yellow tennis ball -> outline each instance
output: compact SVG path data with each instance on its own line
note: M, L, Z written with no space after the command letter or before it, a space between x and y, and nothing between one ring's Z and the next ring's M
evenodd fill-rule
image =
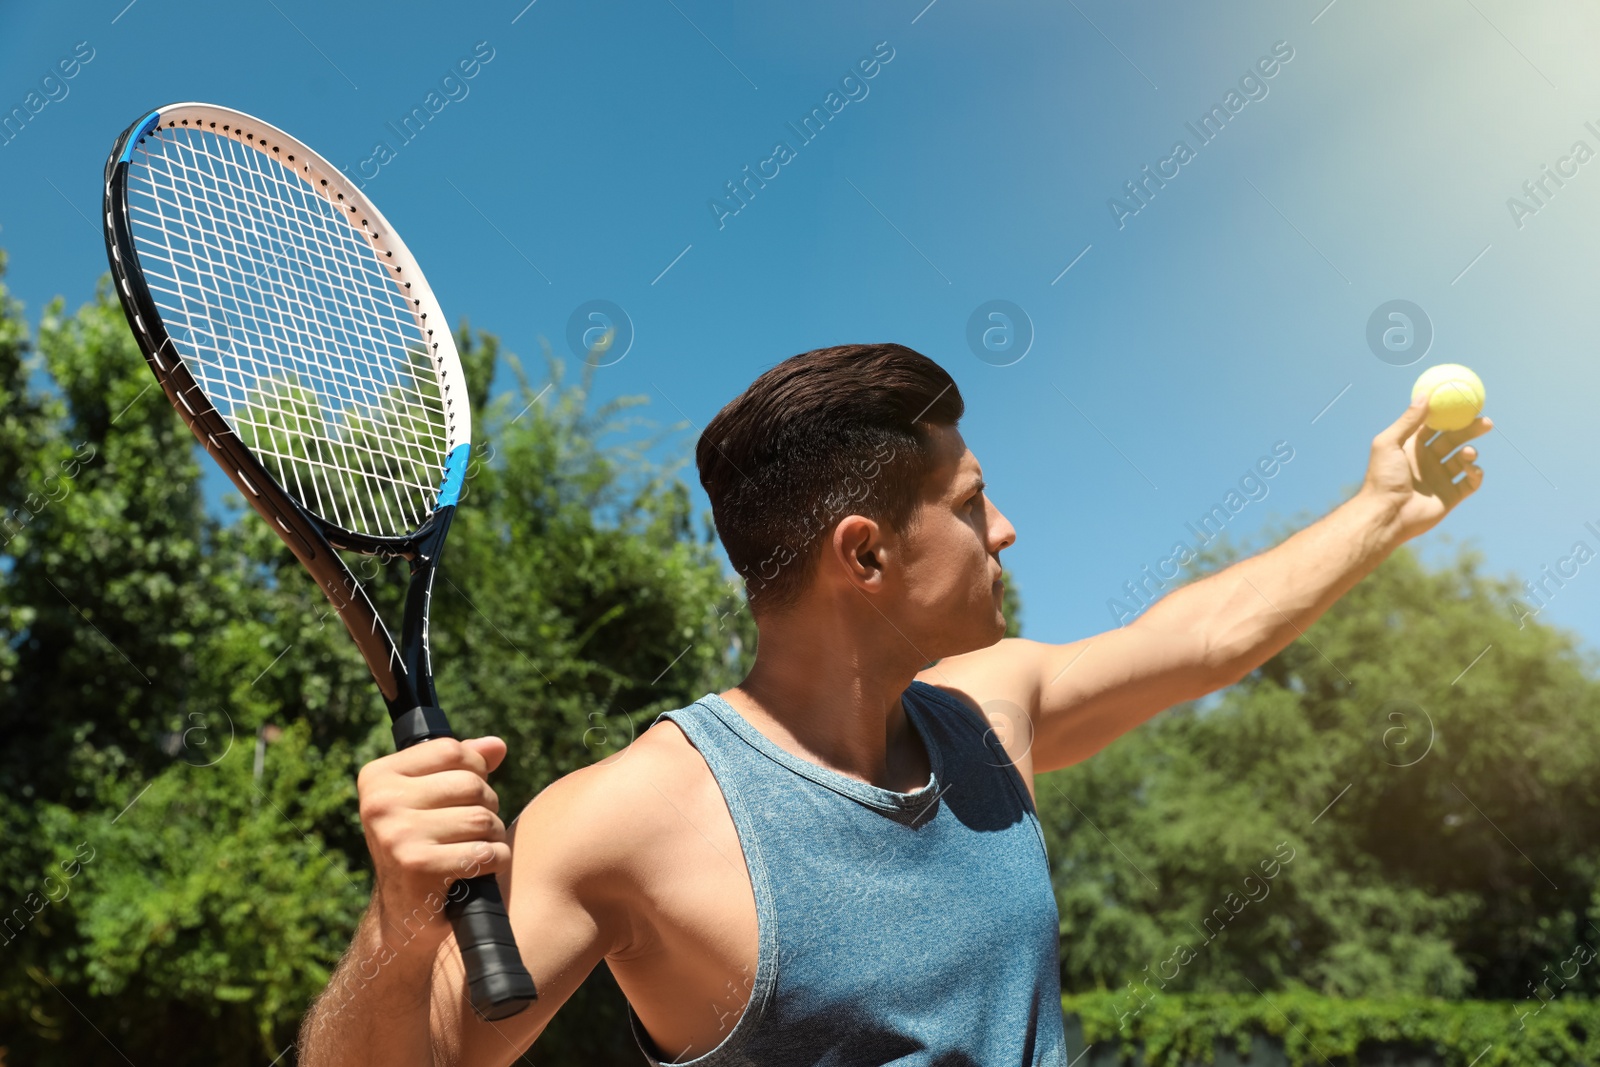
M1426 394L1430 397L1425 425L1431 429L1443 431L1459 430L1471 424L1481 413L1485 400L1485 389L1479 377L1467 367L1457 364L1440 364L1429 368L1420 375L1413 387L1411 397L1414 402L1418 396Z

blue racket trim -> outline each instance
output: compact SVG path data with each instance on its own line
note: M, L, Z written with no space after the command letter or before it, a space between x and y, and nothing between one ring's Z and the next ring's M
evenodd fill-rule
M137 130L128 140L119 157L119 162L130 161L132 153L138 144L160 121L160 112L151 112L140 124Z
M437 506L455 505L458 501L464 480L470 451L470 444L464 443L457 446L449 454L446 461L443 481L440 488Z

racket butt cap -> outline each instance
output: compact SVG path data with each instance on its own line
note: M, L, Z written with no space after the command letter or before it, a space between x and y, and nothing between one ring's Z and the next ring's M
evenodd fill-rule
M521 958L498 885L493 875L482 875L456 884L448 895L445 911L452 924L466 971L468 997L475 1011L487 1021L497 1021L519 1013L537 998L536 987Z
M514 946L488 944L469 951L476 957L477 969L469 960L467 993L474 1010L486 1020L495 1021L518 1014L538 997L532 978L523 966ZM468 960L468 951L463 951L463 959ZM480 972L473 975L475 968Z

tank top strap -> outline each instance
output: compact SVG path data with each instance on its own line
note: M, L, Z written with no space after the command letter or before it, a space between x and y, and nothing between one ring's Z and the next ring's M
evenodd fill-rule
M752 765L757 756L744 732L761 737L716 694L708 694L693 704L660 714L655 721L672 721L685 735L709 766L727 805L739 839L756 904L758 927L758 949L756 970L744 1012L711 1057L701 1057L708 1062L737 1061L740 1049L768 1016L777 980L779 922L772 885L773 872L768 862L752 801L761 785L761 767ZM632 1034L651 1067L665 1065L630 1004L627 1013Z
M995 730L980 713L950 693L926 682L914 681L903 696L908 714L918 713L930 725L923 735L932 749L935 745L943 752L951 783L977 774L998 774L1003 777L1018 805L1031 816L1042 849L1047 847L1042 826L1038 822L1034 801L1020 772Z

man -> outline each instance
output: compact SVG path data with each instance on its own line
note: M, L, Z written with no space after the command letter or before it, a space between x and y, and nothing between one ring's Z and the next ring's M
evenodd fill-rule
M896 344L838 346L800 354L762 375L707 426L696 459L728 559L745 579L760 641L753 669L739 686L664 716L619 755L559 779L529 804L507 835L486 778L506 755L498 738L435 741L373 761L360 774L361 813L377 875L373 899L349 952L303 1027L303 1064L508 1064L516 1060L589 972L604 959L629 1000L639 1043L653 1064L1064 1064L1057 958L1057 915L1033 799L1034 775L1078 763L1163 709L1234 683L1293 640L1399 544L1428 530L1483 482L1471 440L1491 429L1486 418L1428 443L1423 399L1373 440L1364 483L1354 497L1275 548L1173 592L1125 627L1063 646L1004 639L1000 554L1016 533L985 493L982 472L956 427L964 405L952 379L930 359ZM539 999L520 1015L493 1024L476 1017L464 999L461 957L437 904L441 887L471 864L496 872Z

